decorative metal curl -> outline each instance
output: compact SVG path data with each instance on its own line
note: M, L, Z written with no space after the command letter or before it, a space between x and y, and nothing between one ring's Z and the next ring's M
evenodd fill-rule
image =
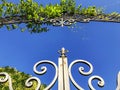
M52 22L54 26L63 26L61 27L65 26L69 26L76 21L73 19L65 19L65 21L62 17L61 19L51 19L50 22Z
M91 69L87 72L84 72L84 67L79 67L79 72L83 75L89 75L93 72L93 68L92 64L87 61L83 60L76 60L72 62L69 67L69 76L73 84L74 84L76 88L80 90L84 90L82 87L77 84L72 75L71 70L72 66L77 63L83 63L87 64L90 68Z
M37 66L44 63L46 64L47 63L52 65L55 69L56 70L54 78L52 81L44 90L49 90L55 83L57 79L58 75L58 70L57 66L54 62L46 60L43 60L38 62L34 65L33 70L36 74L41 75L45 74L47 70L47 67L46 66L42 66L41 69L41 71L39 71L37 70Z
M27 80L25 83L25 86L30 87L33 85L33 81L32 83L33 80L37 81L38 84L35 90L40 90L41 82L39 78L35 77L31 77L28 79Z
M98 81L98 85L99 87L103 87L105 83L103 79L99 76L91 76L88 81L88 83L90 90L97 90L93 87L92 82L92 80L97 79L101 81Z
M0 82L3 83L7 82L8 80L9 86L9 90L13 90L11 78L8 73L4 72L2 72L1 71L0 76L6 76L4 78L0 78Z

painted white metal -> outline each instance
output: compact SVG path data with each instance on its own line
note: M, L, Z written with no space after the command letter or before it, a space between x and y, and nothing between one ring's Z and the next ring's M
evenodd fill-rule
M55 63L49 60L42 60L38 62L34 65L33 70L36 74L41 75L45 74L47 72L47 68L46 66L42 66L40 71L38 70L37 69L38 66L44 64L49 64L53 66L55 70L55 75L53 79L49 85L47 85L47 87L43 90L50 90L57 80L58 78L58 90L70 90L70 83L69 79L71 79L71 81L78 90L86 90L79 85L77 83L74 79L71 72L72 68L72 66L76 64L77 63L82 63L88 66L89 66L90 69L87 71L84 70L84 67L79 67L78 69L81 75L87 76L91 74L93 71L93 67L91 63L85 60L77 59L79 60L75 60L69 65L69 69L68 66L68 60L66 56L66 52L69 52L63 48L58 52L62 55L58 58L58 68L57 65ZM88 81L88 85L90 89L91 90L96 90L92 85L92 81L95 79L99 79L98 86L102 87L105 84L103 79L99 76L95 75L91 77L90 77ZM5 78L0 78L0 82L3 83L7 82L8 80L9 84L9 90L13 90L12 85L11 77L5 72L0 72L0 76L2 76ZM39 90L40 88L41 82L39 78L35 77L30 77L30 79L29 77L25 83L26 86L28 87L32 86L32 81L34 80L38 82L38 84L35 90ZM116 90L120 90L120 71L118 74L118 85Z
M58 69L59 67L58 80L58 90L70 90L69 80L68 69L68 63L67 58L65 54L67 51L63 48L62 47L61 51L59 51L61 55L58 59L58 67L59 65Z
M90 89L91 90L97 90L93 87L92 82L94 79L98 79L99 81L98 82L98 86L103 87L105 83L103 79L104 78L102 78L99 76L93 75L95 76L91 76L88 81L88 85Z
M84 71L84 67L79 67L79 71L82 75L86 76L91 74L93 72L93 68L92 64L87 61L83 60L79 59L81 60L74 60L69 66L69 76L71 80L75 87L79 90L84 90L81 86L77 84L77 83L74 79L72 75L71 70L72 66L76 64L77 63L82 63L87 64L90 68L91 69L87 72Z
M119 71L117 78L117 86L116 90L120 90L120 73Z
M64 70L64 79L65 89L63 90L70 90L70 85L68 84L70 84L69 80L68 67L68 62L66 56L64 59L63 57Z
M68 64L67 59L65 56L64 58L60 57L59 60L59 71L58 78L58 82L59 86L58 84L58 90L70 90L69 80L68 69Z
M35 90L39 90L40 89L41 83L40 79L36 77L29 77L31 78L27 79L26 83L25 81L25 86L30 87L33 85L33 81L32 83L33 79L35 82L36 80L38 84L37 85L37 86Z
M9 90L13 90L11 77L10 77L8 73L4 72L2 72L1 71L0 76L4 76L4 78L0 78L0 82L3 83L7 82L8 80L9 86Z
M44 90L50 90L50 89L55 83L58 77L58 69L57 65L53 62L48 60L43 60L38 62L34 65L33 70L36 74L41 75L45 74L47 70L47 67L46 66L42 66L41 69L41 71L38 71L37 68L39 65L43 64L43 63L52 65L55 69L55 75L51 83L48 85L47 86Z
M64 82L63 75L63 63L62 58L59 58L58 61L58 90L64 90L64 89L63 80Z

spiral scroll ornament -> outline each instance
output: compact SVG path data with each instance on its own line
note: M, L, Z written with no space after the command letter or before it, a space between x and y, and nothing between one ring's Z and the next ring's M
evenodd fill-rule
M58 78L58 89L55 90L70 90L70 79L71 81L75 87L79 90L86 90L78 84L73 77L72 69L74 65L79 64L84 64L89 67L89 68L86 72L85 67L81 66L78 68L80 74L84 76L88 76L92 74L93 72L93 67L91 63L85 60L79 59L75 60L68 65L68 61L66 53L69 51L64 48L63 47L60 51L59 49L60 57L58 59L58 67L53 61L47 60L43 60L39 61L33 66L33 70L35 74L40 75L40 76L45 74L46 73L48 69L46 65L51 65L55 70L55 74L52 81L51 81L49 85L46 86L44 90L50 90L55 83L56 83L56 82ZM93 85L92 82L93 80L97 79L98 81L98 85L99 87L103 87L105 83L102 77L101 77L97 75L95 75L91 76L88 80L88 85L90 89L91 90L96 90ZM40 90L41 86L41 80L39 78L35 77L31 76L33 77L28 78L25 83L25 87L26 86L29 88L33 86L33 81L36 81L37 83L37 85L35 89L33 90ZM13 90L12 85L11 77L7 74L9 73L4 72L0 72L0 83L3 83L8 82L9 84L9 90ZM118 90L120 87L120 80L118 80L118 85L116 90ZM62 18L62 21L60 22L59 23L63 25L66 21L65 22ZM118 75L118 79L120 79L120 72ZM74 22L74 20L70 20L72 21L68 21L70 22ZM39 68L41 69L38 69Z
M58 77L58 69L57 65L53 62L48 60L43 60L38 62L34 65L33 69L36 74L41 75L45 74L47 70L47 67L46 66L42 66L41 69L41 71L38 71L37 68L38 66L44 63L44 64L48 64L52 65L55 69L55 75L53 80L52 81L44 90L49 90L55 83Z
M1 71L0 76L2 76L2 78L0 78L0 82L3 83L7 82L8 80L9 86L9 90L13 90L11 78L8 73L4 72L2 72Z
M89 78L88 83L90 90L97 90L93 87L92 82L92 80L96 79L100 81L98 81L98 86L103 87L105 83L103 79L99 76L93 76Z
M39 79L40 78L35 77L31 77L28 79L27 80L25 83L25 86L30 87L32 87L33 83L32 81L37 81L38 84L35 90L40 90L41 82Z
M79 71L81 74L87 76L85 75L89 75L93 72L93 68L92 64L87 61L83 60L76 60L72 62L69 67L69 76L72 82L76 88L80 90L84 90L81 86L80 87L74 79L72 75L71 70L72 66L77 63L83 63L87 64L90 68L91 69L87 72L84 72L84 67L79 67Z

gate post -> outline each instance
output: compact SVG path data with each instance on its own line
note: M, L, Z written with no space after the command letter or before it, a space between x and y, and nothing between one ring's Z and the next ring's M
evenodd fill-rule
M58 52L62 55L58 58L58 90L70 90L69 80L68 67L68 63L67 58L65 54L67 52L69 52L63 48Z

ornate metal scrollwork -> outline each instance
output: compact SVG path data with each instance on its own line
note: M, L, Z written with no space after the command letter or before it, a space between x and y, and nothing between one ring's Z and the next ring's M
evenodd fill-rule
M79 67L79 71L82 75L86 76L91 74L93 72L93 68L92 64L87 61L83 60L76 60L72 62L69 67L69 76L72 82L76 88L80 90L84 90L82 87L77 84L72 75L71 70L72 66L77 63L83 63L88 65L90 69L88 72L84 72L84 67ZM93 87L92 82L92 80L97 79L101 81L98 82L98 86L103 87L104 85L105 84L103 79L99 76L91 76L88 81L88 87L89 85L90 90L97 90Z
M90 90L97 90L93 87L92 83L92 80L97 79L101 81L98 81L98 86L103 87L105 83L103 79L99 76L91 76L88 81L88 83Z
M43 60L38 62L34 65L33 69L36 74L41 75L46 73L47 69L47 67L46 66L42 66L41 69L41 71L38 71L37 68L39 65L45 63L46 64L47 63L52 65L55 69L55 75L53 80L52 81L44 90L49 90L55 83L57 79L58 75L58 70L57 66L54 62L46 60Z
M93 68L92 64L87 61L83 60L76 60L72 62L69 67L69 76L73 84L74 84L76 88L80 90L84 90L82 87L77 84L72 75L71 70L72 66L77 63L83 63L87 64L90 68L91 69L87 72L84 72L84 67L79 67L79 72L83 75L89 75L93 72Z
M51 19L50 22L52 22L54 26L63 26L61 27L65 26L69 26L76 21L73 19L65 19L61 18L59 19Z
M8 80L9 86L9 90L13 90L11 78L8 73L4 72L2 72L1 71L0 76L4 76L1 78L0 77L0 82L3 83L7 82Z
M69 85L70 81L69 83L69 77L71 81L75 87L79 90L84 90L84 88L83 88L79 85L78 84L74 79L71 71L72 71L73 64L74 65L78 63L82 63L88 66L89 68L88 72L87 70L86 72L83 66L82 68L82 66L78 68L80 74L86 76L90 75L90 73L91 75L93 71L93 67L91 63L85 60L80 59L76 60L75 60L69 65L69 69L68 66L66 53L68 51L63 48L62 49L62 50L59 51L59 52L61 55L58 60L59 61L58 65L59 64L57 68L57 66L54 62L47 60L43 60L39 61L34 65L33 70L36 74L41 75L45 74L47 71L47 67L43 64L48 64L52 65L55 69L55 75L53 79L49 85L47 85L47 87L43 90L50 90L57 80L58 76L58 69L59 71L59 78L58 83L59 83L58 88L60 90L61 90L61 88L59 88L59 87L63 87L62 88L62 90L69 90L70 86ZM95 79L99 80L98 82L98 86L103 87L105 83L103 79L100 76L94 75L92 76L88 79L88 85L90 89L91 90L97 90L93 87L92 82ZM33 84L34 86L33 81L37 81L37 85L38 84L35 90L40 90L41 84L41 80L39 78L35 77L31 77L27 79L25 83L26 86L28 87L32 87ZM12 85L11 77L5 72L1 72L0 75L1 76L3 77L1 79L0 77L0 82L3 83L8 81L9 83L9 90L13 90ZM118 85L117 89L119 89L119 86L120 84L118 80ZM40 67L40 71L36 68L38 68L39 65ZM120 78L120 75L118 75L118 78ZM45 66L40 66L43 65Z
M33 81L32 83L33 80L37 81L38 84L36 89L34 90L39 90L41 85L41 82L39 78L35 77L29 77L31 78L27 79L26 83L25 81L25 86L30 87L33 85Z

